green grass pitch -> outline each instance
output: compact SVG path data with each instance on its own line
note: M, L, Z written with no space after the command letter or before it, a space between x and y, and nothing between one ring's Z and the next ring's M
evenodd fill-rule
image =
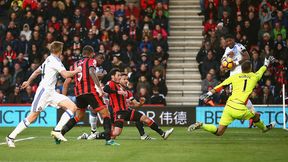
M125 127L122 134L116 141L122 146L105 146L104 141L100 140L87 141L83 140L76 140L76 137L85 132L89 132L89 127L76 127L67 134L68 142L55 145L53 140L49 135L52 128L29 128L19 135L18 139L30 137L35 137L35 139L16 142L16 148L11 149L4 145L0 145L0 162L19 161L19 162L28 161L41 161L62 162L66 161L85 162L103 162L107 161L128 162L179 162L191 161L202 162L208 161L215 162L265 162L288 161L288 131L280 129L275 129L265 134L261 133L258 129L228 129L224 136L218 137L201 130L192 132L187 132L185 127L176 127L173 133L168 140L164 141L158 135L145 126L146 132L157 139L153 141L143 141L139 140L139 136L135 127ZM0 128L0 143L3 143L5 136L14 128Z

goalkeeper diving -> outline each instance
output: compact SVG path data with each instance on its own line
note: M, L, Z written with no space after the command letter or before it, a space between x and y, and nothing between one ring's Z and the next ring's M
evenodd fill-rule
M218 128L212 124L205 124L201 122L197 122L193 124L188 127L188 131L196 130L201 128L218 136L223 135L228 126L236 119L241 120L246 120L253 119L254 125L261 129L264 133L268 131L275 127L275 121L266 126L260 118L260 114L255 113L255 112L248 109L246 105L250 95L255 87L257 83L262 77L262 76L271 62L272 64L276 59L272 56L268 57L270 58L265 58L264 65L255 73L251 72L252 67L251 62L247 60L241 64L242 73L236 74L230 77L225 80L220 84L213 89L206 93L200 96L200 100L206 101L215 93L219 92L226 86L232 84L233 89L232 94L228 99L225 107L224 108L223 113L220 120Z

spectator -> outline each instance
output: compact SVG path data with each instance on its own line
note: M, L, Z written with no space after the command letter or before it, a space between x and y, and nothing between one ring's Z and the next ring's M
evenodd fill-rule
M231 94L229 88L229 86L228 86L224 89L225 90L221 92L219 99L219 104L221 105L225 105L227 101ZM256 104L253 102L252 102L252 103ZM252 93L253 95L253 92ZM250 99L251 101L251 98Z
M161 104L166 106L166 102L165 97L163 94L159 93L159 89L155 87L155 88L152 89L152 95L150 101L151 99L151 104Z
M258 100L260 100L262 104L271 105L269 104L274 104L274 97L271 92L267 86L264 86L263 89L261 96L260 94L260 99Z
M205 17L205 21L209 20L207 19L213 19L211 20L216 21L218 20L217 13L218 15L217 10L217 9L214 4L213 2L209 2L207 10L206 8L204 12Z
M35 93L32 91L32 87L30 86L28 86L25 90L25 91L21 93L21 97L22 101L20 102L25 103L32 103L34 98Z
M157 60L156 59L160 61L161 61L161 63L166 69L167 65L167 61L169 57L169 54L163 51L162 47L161 46L157 46L156 48L156 52L154 53L152 57L153 57L153 60Z
M109 8L106 8L105 12L104 10L104 14L101 18L101 30L112 31L113 27L114 29L114 22L115 24L114 19L114 18L112 14L111 13L110 9Z
M19 63L15 63L14 66L14 74L12 76L12 82L11 84L12 86L17 85L21 85L24 80L25 73L22 69Z
M8 79L6 79L4 75L0 75L0 91L4 92L4 94L7 93L10 87L10 83Z
M4 52L3 57L4 55L3 59L6 59L10 62L14 61L17 57L17 53L12 49L11 45L7 45L6 50Z
M153 38L157 38L158 33L161 33L163 39L166 40L168 36L168 35L165 29L164 28L160 28L162 27L158 24L157 25L156 23L155 28L153 31Z
M6 97L3 92L4 91L0 90L0 104L2 104L6 102ZM1 79L0 82L1 83ZM1 84L0 85L1 87Z
M143 87L141 88L140 89L137 94L136 99L138 100L143 97L144 99L145 97L145 103L143 104L150 104L151 103L150 98L151 98L149 94L147 89Z
M254 72L254 73L258 71L263 65L263 61L260 59L258 50L254 49L252 51L252 61L251 59L252 67L252 72Z
M13 91L13 92L10 93L7 98L7 103L15 103L13 104L18 103L22 103L22 99L20 93L20 87L16 86Z
M168 90L167 86L163 80L161 81L160 82L159 78L153 78L152 81L152 89L157 88L159 93L165 95L163 96L167 96Z
M164 15L163 10L158 10L154 19L154 23L156 24L160 24L161 28L164 28L167 32L168 28L168 19L166 15Z
M209 73L207 73L206 78L202 81L201 86L201 90L203 94L208 92L208 91L212 89L218 85L218 81L214 78L213 79L213 75Z
M207 56L205 60L203 62L202 69L201 69L202 79L204 79L207 74L209 70L213 68L214 69L218 69L220 66L216 60L215 60L213 51L211 50L209 50L207 54Z
M20 35L24 35L26 40L29 41L31 39L32 31L31 32L30 28L28 24L24 24L23 27L23 29L20 33Z
M158 33L156 38L154 38L152 44L153 42L153 49L156 49L157 46L161 46L164 52L167 52L169 47L168 46L167 40L165 40L162 38L162 34L160 33Z
M86 27L88 30L92 28L92 26L96 26L99 30L100 26L100 19L97 15L95 11L92 10L90 13L90 14L87 19L86 22Z
M286 39L286 31L285 27L281 26L280 22L276 22L278 23L275 23L275 28L273 29L274 39L275 41L277 39L277 35L280 34L281 34L283 39Z
M17 59L15 60L15 64L19 64L21 67L21 69L28 69L29 65L28 61L24 59L24 54L23 53L19 53Z

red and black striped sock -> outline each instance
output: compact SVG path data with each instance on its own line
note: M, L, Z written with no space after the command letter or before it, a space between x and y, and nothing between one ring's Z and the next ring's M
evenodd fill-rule
M76 125L79 120L77 117L73 117L75 118L71 118L63 127L61 131L61 134L64 135L68 132Z
M107 141L111 139L111 122L110 117L105 117L103 123L104 130L105 136L106 141Z
M152 120L150 120L150 121L147 125L153 130L157 132L158 134L162 136L164 133L162 129L160 129L158 125Z

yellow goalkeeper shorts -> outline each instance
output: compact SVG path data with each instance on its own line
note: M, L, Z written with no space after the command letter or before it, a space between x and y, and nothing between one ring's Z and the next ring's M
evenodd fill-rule
M242 120L248 120L254 117L255 113L247 108L246 105L239 104L233 103L228 101L225 107L224 108L219 124L225 126L227 126L231 124L235 119Z

